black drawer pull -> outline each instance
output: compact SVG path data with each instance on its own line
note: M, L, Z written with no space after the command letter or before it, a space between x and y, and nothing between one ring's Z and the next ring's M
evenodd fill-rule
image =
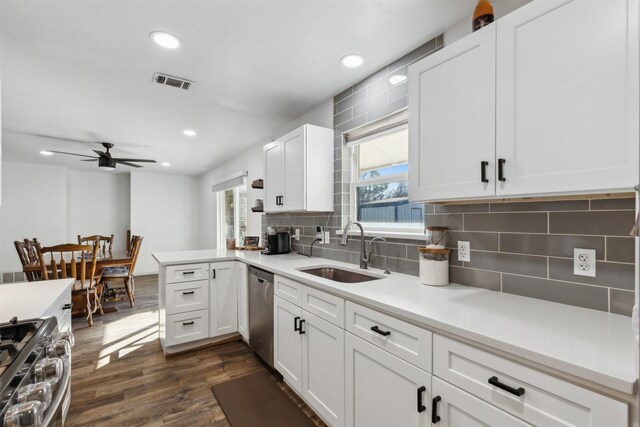
M506 181L506 179L504 175L504 165L506 161L505 159L501 158L499 158L498 161L498 180L504 182Z
M182 292L183 295L190 295L195 293L195 291L190 291L186 292Z
M71 309L73 305L70 303L66 303L68 304L64 304L62 307L63 310L67 310Z
M191 322L185 322L181 323L184 325L182 326L187 326L195 324L194 323L194 321L189 321Z
M486 175L486 167L488 166L489 162L487 161L481 161L481 182L484 183L488 183L489 181L489 180Z
M499 381L497 376L492 376L494 377L489 378L488 383L499 388L512 394L517 396L521 396L525 394L525 389L521 387L515 388L509 386L500 382Z
M298 328L299 334L304 334L307 332L303 330L303 325L306 321L305 319L301 319L299 325L299 330Z
M391 334L391 332L389 331L385 331L381 330L376 324L376 326L372 326L370 329L375 332L383 336L387 336Z
M191 275L196 273L193 271L185 271L181 274L186 275Z
M299 322L301 318L298 316L297 315L294 319L294 331L299 331L301 327L302 326L297 323Z
M432 399L432 424L434 424L438 423L441 419L442 418L438 415L437 414L438 408L438 404L441 400L441 396L437 396Z
M417 388L417 412L420 413L425 411L426 407L423 403L423 399L422 401L423 396L423 392L427 390L425 386L422 386Z

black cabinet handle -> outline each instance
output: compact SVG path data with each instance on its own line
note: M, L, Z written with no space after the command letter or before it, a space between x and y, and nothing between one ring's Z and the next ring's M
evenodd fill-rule
M372 326L370 329L375 332L381 335L386 336L390 335L391 332L389 331L385 331L381 330L376 324L376 326Z
M500 382L499 381L497 376L492 376L494 377L489 378L488 383L499 388L512 394L516 396L521 396L525 393L525 389L521 387L515 388L509 386Z
M432 399L432 424L434 424L438 423L441 419L442 418L438 415L437 414L438 408L438 404L441 400L441 396L437 396Z
M192 322L185 322L181 323L183 324L183 326L193 325L194 323L194 321L190 321Z
M196 273L193 271L185 271L181 274L186 275L191 275Z
M503 182L507 180L506 179L504 175L504 165L506 161L505 159L501 158L499 158L498 161L498 180Z
M426 407L423 403L422 396L423 398L423 392L427 390L425 386L422 386L417 388L417 412L420 413L425 411Z
M66 303L68 304L64 304L62 307L63 310L67 310L71 309L73 305L70 303Z
M297 315L294 319L294 331L299 331L300 329L300 324L299 326L298 322L301 318L298 316Z
M186 292L182 292L183 295L190 295L195 293L195 291L190 291Z
M489 162L487 161L481 161L481 182L486 183L490 182L486 175L486 167L488 166Z
M303 330L303 325L306 321L305 319L301 319L299 325L299 330L298 328L299 334L304 334L307 332Z
M216 271L214 268L212 271L212 278L215 279L216 279Z

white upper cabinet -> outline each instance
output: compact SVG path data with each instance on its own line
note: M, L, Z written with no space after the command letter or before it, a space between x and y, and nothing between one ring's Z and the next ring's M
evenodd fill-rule
M634 1L536 1L498 20L497 63L497 94L496 147L497 159L504 159L504 181L497 181L496 195L599 191L630 189L638 183L638 3Z
M531 2L488 26L409 67L410 119L410 196L411 200L436 201L486 198L629 191L638 183L639 133L638 2L633 0L594 1L582 0L551 0Z
M409 69L409 109L410 115L409 138L409 197L413 200L449 199L453 196L464 198L480 197L494 194L495 100L495 25L480 30L452 45L431 55ZM483 167L486 180L482 181Z
M309 211L328 212L333 211L333 130L307 124L264 146L265 178L265 198L264 202L265 212L292 212Z

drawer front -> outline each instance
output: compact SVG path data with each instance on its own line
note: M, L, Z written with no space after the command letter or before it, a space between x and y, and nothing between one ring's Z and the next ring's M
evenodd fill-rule
M332 295L307 286L303 286L302 293L302 308L307 311L339 327L344 329L344 311L345 303L344 299Z
M626 404L612 399L493 354L443 336L435 334L433 342L433 369L436 376L480 398L505 411L535 425L554 426L624 426L628 425L628 409Z
M302 305L302 291L303 285L295 281L276 275L274 279L275 279L274 290L274 294L288 301L301 307Z
M62 325L66 320L70 325L71 313L71 302L72 304L71 288L62 293L51 305L43 315L45 317L51 316L52 317L56 317L59 329L62 330Z
M416 326L368 308L348 301L346 305L346 330L363 339L428 372L432 372L432 333Z
M202 280L191 282L182 282L167 284L165 289L166 295L166 308L167 314L174 314L206 309L208 308L209 300L209 280Z
M208 338L209 332L208 323L209 325L208 310L200 310L191 312L171 315L167 316L166 335L166 345L168 346L185 343L202 339Z
M203 280L208 279L209 265L208 263L200 263L196 264L189 264L168 266L166 270L166 283L172 283Z

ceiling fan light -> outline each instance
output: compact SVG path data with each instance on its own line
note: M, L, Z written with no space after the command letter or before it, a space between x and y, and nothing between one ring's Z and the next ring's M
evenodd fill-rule
M114 159L105 157L100 157L98 161L98 166L103 169L108 170L115 170L116 166L116 162Z

